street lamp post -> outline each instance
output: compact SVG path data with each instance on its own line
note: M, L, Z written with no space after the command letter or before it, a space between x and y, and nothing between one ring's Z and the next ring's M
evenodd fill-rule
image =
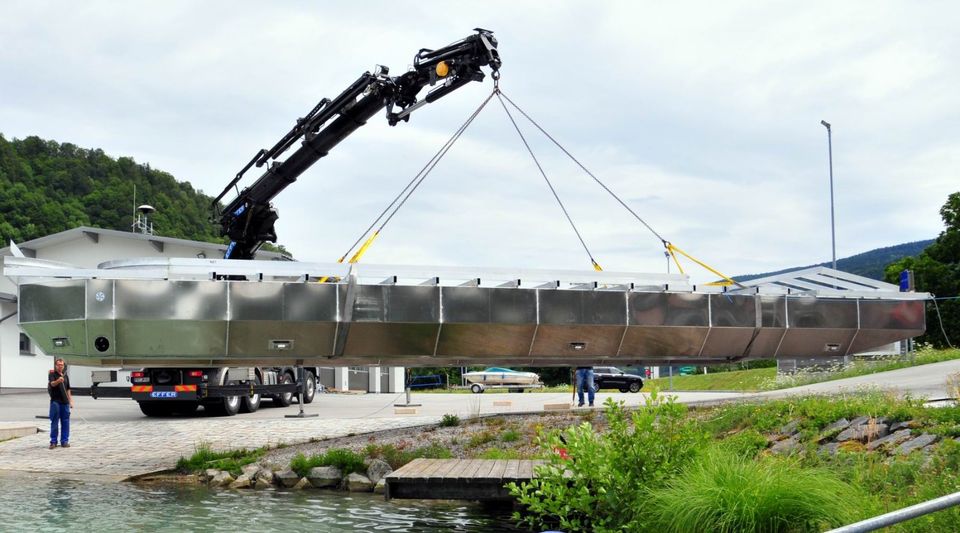
M832 157L832 137L831 124L821 119L821 124L825 127L828 133L829 174L830 178L830 201L831 223L832 255L832 268L836 271L836 252L835 229L834 206L833 178Z

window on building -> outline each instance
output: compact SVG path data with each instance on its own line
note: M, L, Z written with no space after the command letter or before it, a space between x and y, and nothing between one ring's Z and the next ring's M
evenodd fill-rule
M20 333L19 337L20 355L34 355L34 353L31 341L29 337L23 333Z

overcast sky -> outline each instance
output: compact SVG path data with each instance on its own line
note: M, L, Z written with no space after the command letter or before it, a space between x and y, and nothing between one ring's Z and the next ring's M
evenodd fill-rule
M501 88L668 240L731 276L830 260L830 194L825 119L833 125L837 257L844 257L878 247L937 237L943 226L938 213L948 194L960 190L959 5L953 2L705 2L69 2L5 2L0 23L0 132L9 139L36 135L146 162L215 196L258 149L271 146L322 97L334 97L365 71L383 63L396 75L408 68L417 49L441 47L482 27L495 31L503 61ZM491 104L389 225L363 260L369 263L590 269L588 258L499 105ZM410 122L390 128L380 113L276 198L280 241L301 261L333 261L339 257L493 88L489 77L414 113ZM599 264L612 271L665 272L662 244L571 163L525 125L537 153ZM694 281L713 278L693 268Z

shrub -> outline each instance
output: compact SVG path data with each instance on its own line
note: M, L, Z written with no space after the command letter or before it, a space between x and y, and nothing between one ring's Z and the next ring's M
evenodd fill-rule
M520 432L515 429L510 429L503 432L500 436L500 440L503 442L517 442L520 438Z
M609 398L604 406L609 426L606 434L600 434L587 422L562 431L538 437L538 444L547 454L547 462L537 468L537 477L527 482L506 485L511 493L526 510L526 514L514 513L515 519L530 526L548 529L555 527L570 531L601 530L617 530L626 527L634 517L634 513L624 513L624 509L640 509L645 506L644 497L650 487L658 486L674 475L695 456L705 441L703 434L696 429L695 422L685 418L686 408L670 399L664 400L654 391L647 400L647 404L633 413L629 420L622 405Z
M370 444L364 449L364 454L372 458L379 458L387 462L393 469L397 469L413 460L417 458L426 458L441 459L452 458L452 454L450 450L436 443L430 443L432 444L411 450L407 450L399 448L391 444L380 445Z
M491 448L482 452L478 457L480 459L503 460L511 460L520 458L519 452L515 450L503 450L496 448Z
M645 528L667 532L705 531L720 532L763 531L768 532L791 531L817 531L855 521L862 498L853 487L839 480L827 469L803 468L795 462L778 458L750 459L720 450L714 450L701 456L697 462L689 464L680 476L668 482L665 488L651 490L644 510Z
M469 439L466 445L467 448L475 448L496 440L496 436L492 431L485 430L472 435Z
M302 453L298 453L291 461L290 466L292 470L302 477L307 475L312 468L320 466L334 466L338 468L344 476L354 472L362 473L366 471L366 467L363 456L347 449L336 448L328 450L326 453L312 455L306 458Z
M746 429L728 437L720 442L720 446L732 453L743 457L752 458L756 456L760 451L768 448L768 441L766 437L754 429Z
M455 427L460 425L460 419L457 415L451 414L444 414L438 426L443 427Z
M327 451L323 456L322 462L320 466L332 466L336 467L345 475L356 472L359 473L364 473L366 469L363 456L348 449L335 448Z
M242 466L255 462L264 455L266 448L260 448L253 450L243 449L219 452L213 451L207 443L202 443L197 446L194 454L189 458L180 457L176 465L176 469L182 472L196 472L211 468L227 471L236 476L240 474Z

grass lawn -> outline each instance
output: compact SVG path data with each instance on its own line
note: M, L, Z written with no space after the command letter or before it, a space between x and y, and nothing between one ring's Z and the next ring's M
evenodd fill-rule
M672 390L693 391L716 391L720 390L741 391L758 391L763 390L764 385L776 378L777 371L775 367L748 370L680 376L672 376ZM671 378L667 377L656 379L649 379L644 382L644 390L655 388L664 391L671 391Z
M764 368L748 370L684 376L674 376L672 390L685 391L707 391L726 390L746 392L781 389L881 372L951 360L960 359L960 349L935 350L930 348L921 348L912 357L903 359L896 357L872 361L858 361L844 368L829 371L801 372L790 375L777 375L776 368ZM656 387L664 391L671 390L669 378L646 380L644 390Z

